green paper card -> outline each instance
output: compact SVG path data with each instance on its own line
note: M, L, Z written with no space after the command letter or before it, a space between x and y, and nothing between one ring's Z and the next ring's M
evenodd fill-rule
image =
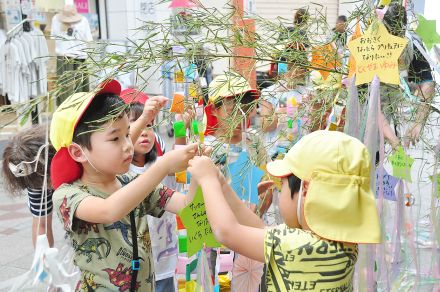
M406 180L409 182L412 182L411 177L411 168L413 164L414 160L414 159L407 155L404 151L403 147L400 146L389 158L389 160L392 166L393 170L393 176L396 177Z
M425 44L429 52L429 50L431 50L434 45L440 43L440 35L437 33L436 28L436 20L429 20L425 18L421 15L418 15L418 18L419 24L416 30L416 32Z
M440 173L436 174L438 175L430 176L430 180L434 183L433 184L435 183L435 178L437 181L437 197L440 198Z
M213 248L214 247L221 247L220 243L216 240L214 236L210 225L208 221L204 202L203 195L201 188L199 187L196 192L195 196L192 202L180 211L179 216L181 220L187 231L187 249L188 257L190 257L203 248L204 246Z

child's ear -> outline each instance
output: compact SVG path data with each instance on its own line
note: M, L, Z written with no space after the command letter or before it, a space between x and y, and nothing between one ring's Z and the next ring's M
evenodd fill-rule
M211 112L213 116L216 116L214 117L219 118L218 114L220 113L218 113L219 109L214 106L212 106Z
M303 190L302 188L303 192L303 193L304 198L307 194L308 188L309 186L309 182L305 181L303 181Z
M74 161L81 163L85 163L87 160L87 159L82 149L78 144L74 143L72 143L72 144L68 146L68 150L69 154Z

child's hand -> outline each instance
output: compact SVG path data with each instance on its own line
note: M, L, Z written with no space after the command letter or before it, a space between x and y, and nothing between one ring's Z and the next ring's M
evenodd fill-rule
M169 99L163 96L156 96L148 99L145 103L143 112L141 116L146 122L146 124L151 124L161 109L164 107L168 100Z
M176 173L185 170L188 166L188 161L192 159L197 154L198 150L198 143L194 143L185 146L181 148L167 152L165 154L162 159L167 159L168 173Z
M219 172L218 174L218 169L216 166L209 157L205 156L198 156L193 158L193 159L189 161L189 166L187 170L191 175L191 177L195 179L199 184L207 178L217 178L218 180Z
M261 218L261 216L268 210L272 203L273 197L273 191L272 187L274 186L274 182L272 181L263 181L258 184L258 191L259 195L260 205L258 212Z
M194 120L195 116L195 114L193 110L191 109L187 109L184 114L176 114L176 120L179 121L184 121L185 126L188 130L189 129L191 125L191 121Z

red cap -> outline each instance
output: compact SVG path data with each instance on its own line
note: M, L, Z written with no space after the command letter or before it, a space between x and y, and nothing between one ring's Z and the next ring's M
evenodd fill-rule
M206 106L205 107L206 123L206 127L204 135L206 136L213 135L217 129L218 127L218 121L217 117L215 117L212 111L214 106L212 103L211 103ZM255 90L250 91L253 93L255 92L254 99L258 99L259 97ZM249 119L246 127L249 128L250 126L250 121ZM232 98L230 97L225 97L228 98Z
M134 103L138 103L145 104L149 97L144 93L140 91L130 88L128 89L126 89L121 92L120 96L126 104Z

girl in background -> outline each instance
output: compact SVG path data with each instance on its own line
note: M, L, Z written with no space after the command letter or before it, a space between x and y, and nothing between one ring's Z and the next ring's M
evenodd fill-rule
M32 226L32 238L34 247L38 235L46 234L48 239L49 244L52 248L54 243L52 228L52 211L53 207L52 200L52 191L49 177L45 175L46 169L45 165L47 164L47 172L56 150L48 143L46 143L46 125L38 125L22 131L17 134L7 145L3 154L3 162L2 169L6 190L15 195L20 195L25 190L28 195L28 206L33 217ZM45 156L46 150L48 150L47 162ZM42 190L45 185L46 190ZM43 181L46 177L46 182Z

